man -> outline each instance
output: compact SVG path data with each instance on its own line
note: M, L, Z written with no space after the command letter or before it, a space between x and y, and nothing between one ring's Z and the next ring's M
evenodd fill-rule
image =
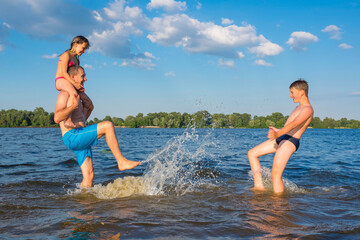
M273 127L269 127L268 136L268 140L255 147L248 152L248 157L254 178L254 185L253 190L265 190L262 180L261 171L261 166L258 157L272 153L275 153L272 169L272 175L273 189L275 193L282 193L284 190L284 185L282 179L282 175L288 161L293 153L298 149L300 142L299 142L302 135L305 131L313 118L313 109L308 98L308 85L306 81L300 79L290 84L290 96L294 102L299 104L290 115L283 128L277 129Z
M92 162L92 154L91 147L97 144L97 139L105 135L107 143L117 161L118 167L121 171L133 168L140 164L140 162L130 161L123 156L120 150L116 136L114 127L112 123L108 121L101 122L87 127L84 126L93 109L93 104L89 98L81 98L82 94L80 93L76 96L71 96L66 91L62 91L58 94L54 116L55 123L59 123L65 145L77 155L77 160L83 175L83 180L80 187L91 187L93 182L94 174ZM69 67L68 72L73 81L75 82L74 87L78 90L83 88L84 82L87 81L84 69L80 66L74 66ZM70 115L75 128L66 126L64 122Z

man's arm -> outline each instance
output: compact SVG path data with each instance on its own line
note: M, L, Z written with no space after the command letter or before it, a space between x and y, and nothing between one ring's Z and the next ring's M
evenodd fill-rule
M312 116L313 112L313 110L311 106L304 108L300 111L298 115L293 121L289 123L285 126L277 131L275 129L271 128L269 130L268 138L271 140L275 139L285 134L304 123L307 120Z
M55 110L54 115L54 119L55 123L59 123L64 120L68 118L71 113L76 109L78 108L79 100L79 96L74 96L72 104L68 107L67 108L67 103L70 97L68 93L64 91L61 91L58 95Z

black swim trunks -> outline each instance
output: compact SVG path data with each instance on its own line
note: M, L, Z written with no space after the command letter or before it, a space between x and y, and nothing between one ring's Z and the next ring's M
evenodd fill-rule
M276 139L276 143L279 145L282 141L287 140L294 144L296 148L296 152L298 150L300 143L300 139L296 138L293 137L287 134L285 134Z

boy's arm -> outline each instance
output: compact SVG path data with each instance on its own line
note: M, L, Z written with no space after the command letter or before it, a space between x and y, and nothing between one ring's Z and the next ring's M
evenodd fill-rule
M78 108L79 100L79 96L74 97L73 99L72 106L71 104L68 108L67 105L67 104L69 97L70 97L68 93L64 91L61 91L58 95L54 115L54 119L55 123L59 123L64 120L68 118L71 113L76 109Z
M290 122L285 126L277 131L271 128L269 130L268 138L271 140L275 139L287 133L293 129L301 125L302 124L312 116L313 112L313 110L311 106L308 107L304 108L299 112L299 113L297 117L291 122Z

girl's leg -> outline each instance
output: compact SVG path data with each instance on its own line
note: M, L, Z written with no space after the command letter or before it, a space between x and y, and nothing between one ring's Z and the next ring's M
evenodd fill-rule
M56 88L60 91L64 91L68 92L70 96L70 101L68 102L72 102L72 98L76 97L78 95L76 90L74 86L67 80L63 78L58 78L60 79L57 79L55 84ZM68 119L65 120L65 125L69 127L75 127L75 125L72 121L71 118L71 114Z
M76 96L78 95L76 90L74 86L67 80L64 78L60 78L56 80L56 87L59 91L63 91L62 90L67 92L71 95L70 96L74 95Z

